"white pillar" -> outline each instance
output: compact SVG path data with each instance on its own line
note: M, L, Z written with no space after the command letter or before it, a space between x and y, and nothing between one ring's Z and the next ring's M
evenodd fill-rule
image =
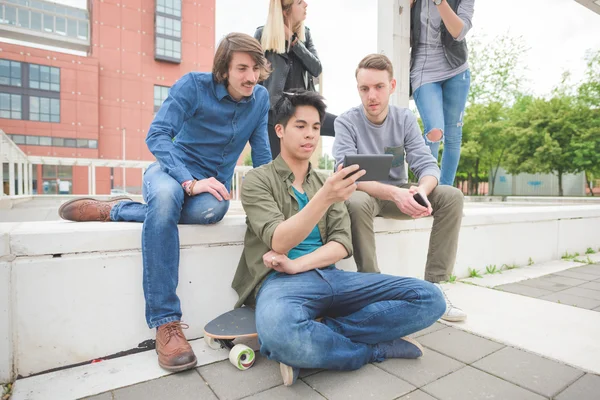
M9 195L14 197L15 193L15 184L14 186L15 175L14 164L13 153L14 149L10 148L8 150L9 173Z
M24 161L23 166L23 176L24 174L23 181L23 191L25 195L30 195L29 188L29 169L28 167L29 163Z
M408 107L409 101L410 36L410 0L378 0L378 29L377 46L378 52L387 55L392 61L394 68L394 76L397 82L397 86L395 92L391 98L391 103L401 107Z
M88 168L88 194L91 195L92 193L92 165L89 165Z
M29 179L29 183L28 181L29 189L29 194L33 195L33 164L29 162L28 167L29 175L28 173Z
M96 168L95 166L91 166L92 184L92 189L90 194L92 195L96 195Z
M17 194L20 195L24 195L23 190L24 184L23 186L24 181L23 176L23 165L24 165L22 161L19 161L17 174L18 174L18 181Z

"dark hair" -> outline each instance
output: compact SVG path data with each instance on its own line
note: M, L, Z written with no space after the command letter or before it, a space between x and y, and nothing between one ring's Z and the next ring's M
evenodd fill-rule
M373 69L381 71L387 71L389 75L390 79L392 79L394 75L393 70L393 66L391 61L388 57L383 54L370 54L362 59L359 64L355 72L355 77L357 76L360 69Z
M250 54L254 61L260 68L260 74L259 81L263 81L268 78L271 72L267 59L265 58L263 50L259 41L247 34L234 32L225 36L220 43L215 53L212 71L215 82L228 84L226 78L234 52L244 52Z
M304 106L310 106L315 108L319 114L320 123L323 123L325 116L326 105L323 98L319 93L302 89L292 89L286 92L283 92L280 98L274 107L274 123L286 126L290 119L295 113L297 107Z

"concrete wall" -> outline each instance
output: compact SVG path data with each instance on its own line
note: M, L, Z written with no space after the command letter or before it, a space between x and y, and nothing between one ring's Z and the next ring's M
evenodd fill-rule
M154 338L154 332L145 325L140 244L141 223L97 223L37 222L14 224L0 224L0 251L4 250L4 262L0 264L0 316L2 323L0 330L0 381L8 380L15 373L25 375L89 360L137 347L142 341ZM459 277L467 276L469 267L484 270L486 265L518 264L525 265L530 257L537 263L559 258L566 251L584 252L587 247L600 247L600 238L595 231L600 222L600 205L550 206L469 207L465 210L455 271ZM180 282L178 292L183 304L184 321L191 325L186 334L190 339L201 337L204 324L233 305L237 296L230 286L241 252L245 225L243 216L229 216L217 226L180 226L181 250ZM432 219L398 221L377 219L375 224L380 268L386 273L422 277ZM355 266L352 259L338 263L341 268L353 270Z
M495 180L494 195L509 196L558 196L559 192L558 177L553 174L524 174L512 175L507 173L503 168L499 168L498 173ZM564 196L585 196L585 175L583 172L578 174L565 174L563 177L563 188Z

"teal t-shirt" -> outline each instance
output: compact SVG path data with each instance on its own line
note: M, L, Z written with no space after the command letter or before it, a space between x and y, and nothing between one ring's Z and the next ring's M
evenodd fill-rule
M319 248L323 246L320 234L317 226L315 226L309 235L305 240L289 251L288 258L293 260L305 255L311 253ZM292 187L296 198L298 202L299 206L299 210L301 210L307 205L309 200L306 193L301 193Z

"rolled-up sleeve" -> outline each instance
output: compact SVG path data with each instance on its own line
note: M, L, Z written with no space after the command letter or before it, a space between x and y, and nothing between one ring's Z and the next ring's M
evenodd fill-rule
M351 233L351 224L346 205L342 202L332 204L327 213L327 242L336 242L342 245L346 249L348 254L345 258L350 258L353 254L352 240Z
M275 230L279 224L283 222L285 218L279 206L275 201L271 186L261 174L255 170L251 170L244 178L241 196L242 205L246 214L248 226L256 235L264 243L270 248Z
M463 22L463 27L459 35L455 40L458 41L462 41L466 36L472 27L472 20L474 12L474 0L463 0L460 4L457 11L457 15Z
M150 127L146 140L147 145L151 153L156 157L164 171L166 172L180 183L193 179L193 177L185 164L173 149L173 138L179 133L185 122L193 116L197 111L199 107L198 87L196 81L190 73L184 76L170 89L167 97L161 106L157 114Z

